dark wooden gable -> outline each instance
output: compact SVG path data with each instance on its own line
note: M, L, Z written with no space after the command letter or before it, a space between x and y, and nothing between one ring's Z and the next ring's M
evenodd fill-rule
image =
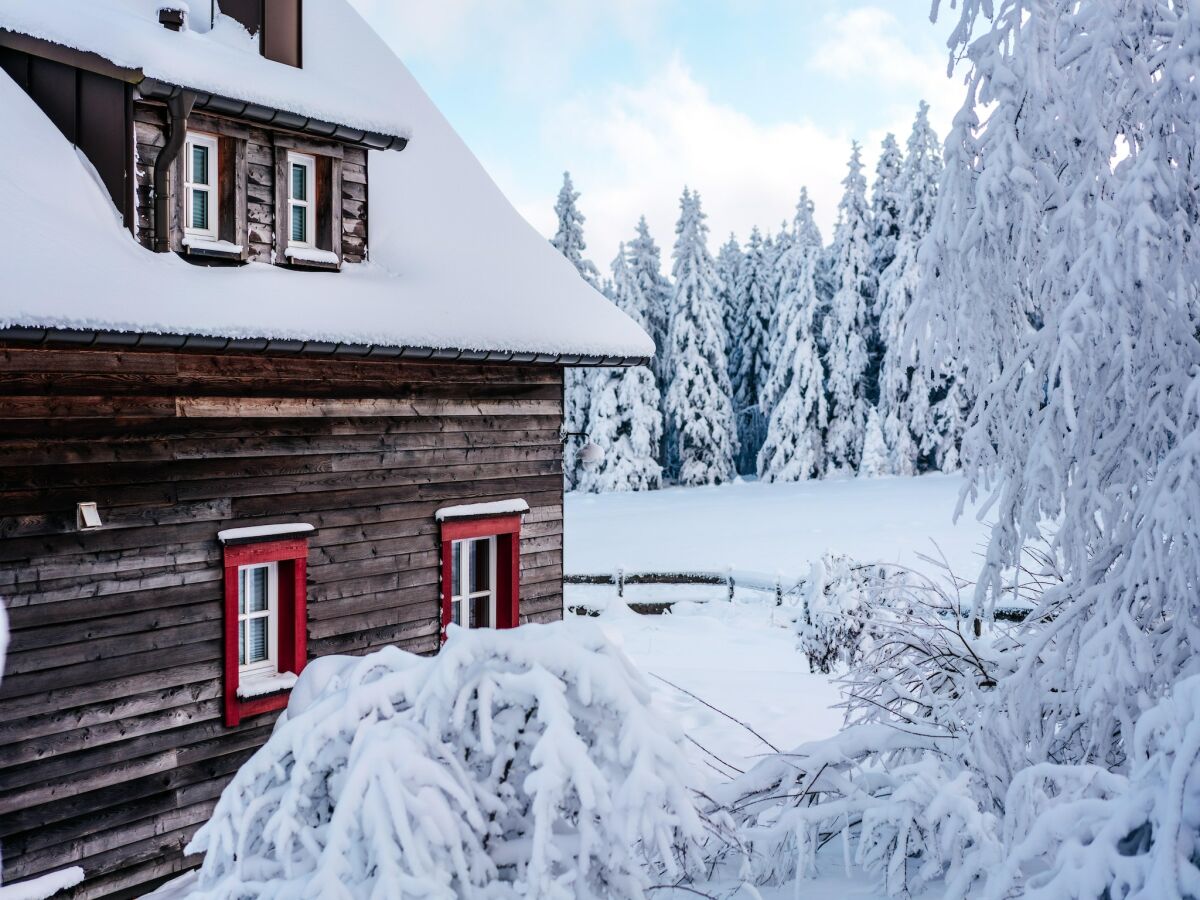
M68 140L77 146L95 167L113 202L128 225L131 221L129 169L131 162L131 136L132 132L131 87L123 81L0 45L0 66L37 104Z

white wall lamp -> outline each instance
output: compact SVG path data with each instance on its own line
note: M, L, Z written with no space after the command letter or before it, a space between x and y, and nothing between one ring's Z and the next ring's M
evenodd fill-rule
M102 527L102 521L95 502L79 502L77 505L76 515L77 528L82 531L98 529Z
M577 457L580 463L587 469L591 469L597 466L604 458L604 451L600 446L589 440L580 449ZM585 432L568 432L560 428L560 437L564 445L572 438L587 438L590 436Z

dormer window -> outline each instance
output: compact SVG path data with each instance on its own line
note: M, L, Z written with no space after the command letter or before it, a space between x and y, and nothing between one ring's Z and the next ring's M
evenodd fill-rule
M316 230L315 223L316 201L315 181L316 159L310 155L289 151L288 158L290 173L289 197L288 201L290 233L289 248L313 248Z
M342 174L344 151L341 146L277 134L275 138L277 201L279 227L276 232L276 262L293 267L338 270L342 264L343 200Z
M220 202L219 193L219 145L217 136L190 132L187 137L184 186L185 190L185 236L209 242L219 241Z
M214 261L239 262L245 260L246 232L246 129L211 117L195 116L187 132L185 145L177 160L175 175L182 187L174 201L171 247L193 261L209 263Z

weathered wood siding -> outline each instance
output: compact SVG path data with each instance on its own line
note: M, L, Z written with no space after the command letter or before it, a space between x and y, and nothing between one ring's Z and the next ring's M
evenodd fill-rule
M246 215L249 258L252 262L275 263L276 205L275 149L273 134L285 134L241 123L238 128L246 132ZM166 108L162 103L138 102L133 105L134 141L136 150L137 232L139 241L148 248L153 247L154 229L153 179L159 151L166 143ZM362 147L343 147L341 201L342 256L345 264L365 261L367 253L367 153ZM218 131L215 123L228 121L196 112L189 120L191 127L201 130ZM306 138L313 143L332 143Z
M404 363L302 358L6 348L0 344L0 587L14 628L7 669L0 691L0 827L5 879L21 879L71 864L82 865L89 878L76 897L118 895L185 867L182 848L210 813L224 783L269 734L274 716L252 717L237 728L224 727L221 711L222 558L215 532L235 524L308 521L321 529L309 545L309 655L361 654L391 642L421 653L436 651L439 631L438 540L434 509L443 505L523 496L531 506L522 535L522 619L544 621L562 616L561 370L551 367ZM105 526L94 533L75 530L75 503L97 501Z

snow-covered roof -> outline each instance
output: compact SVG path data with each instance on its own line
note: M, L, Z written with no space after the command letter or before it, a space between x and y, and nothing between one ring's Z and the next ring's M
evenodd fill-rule
M244 72L265 65L299 78L328 75L327 65L344 65L368 96L370 120L330 116L344 124L385 130L406 122L412 139L406 150L370 153L370 261L332 276L259 264L238 268L194 267L172 254L154 254L137 244L122 223L93 170L12 80L0 72L0 246L0 329L16 327L302 341L349 345L637 358L650 356L655 348L643 330L579 277L575 269L522 219L400 61L345 0L304 3L305 69L301 72L224 46L213 36L186 39L207 42L211 59L188 43L175 61L159 42L177 37L148 16L154 38L141 45L95 9L126 16L158 6L146 0L2 0L0 26L67 43L73 41L122 65L138 65L149 75L212 91L227 90L229 54L237 53ZM272 79L258 82L263 101L287 108ZM348 111L358 103L348 89L339 98ZM330 111L311 107L300 112L325 117ZM91 24L87 29L68 22L76 17ZM108 33L84 40L83 30ZM213 82L196 81L203 71Z
M303 4L304 67L299 69L273 62L260 55L258 37L252 37L236 19L218 13L211 22L209 0L72 0L5 0L0 5L0 28L102 56L119 67L141 71L148 78L357 128L408 138L410 124L385 77L374 77L360 66L343 2L323 0ZM159 24L158 11L163 6L192 8L187 27L175 33Z

